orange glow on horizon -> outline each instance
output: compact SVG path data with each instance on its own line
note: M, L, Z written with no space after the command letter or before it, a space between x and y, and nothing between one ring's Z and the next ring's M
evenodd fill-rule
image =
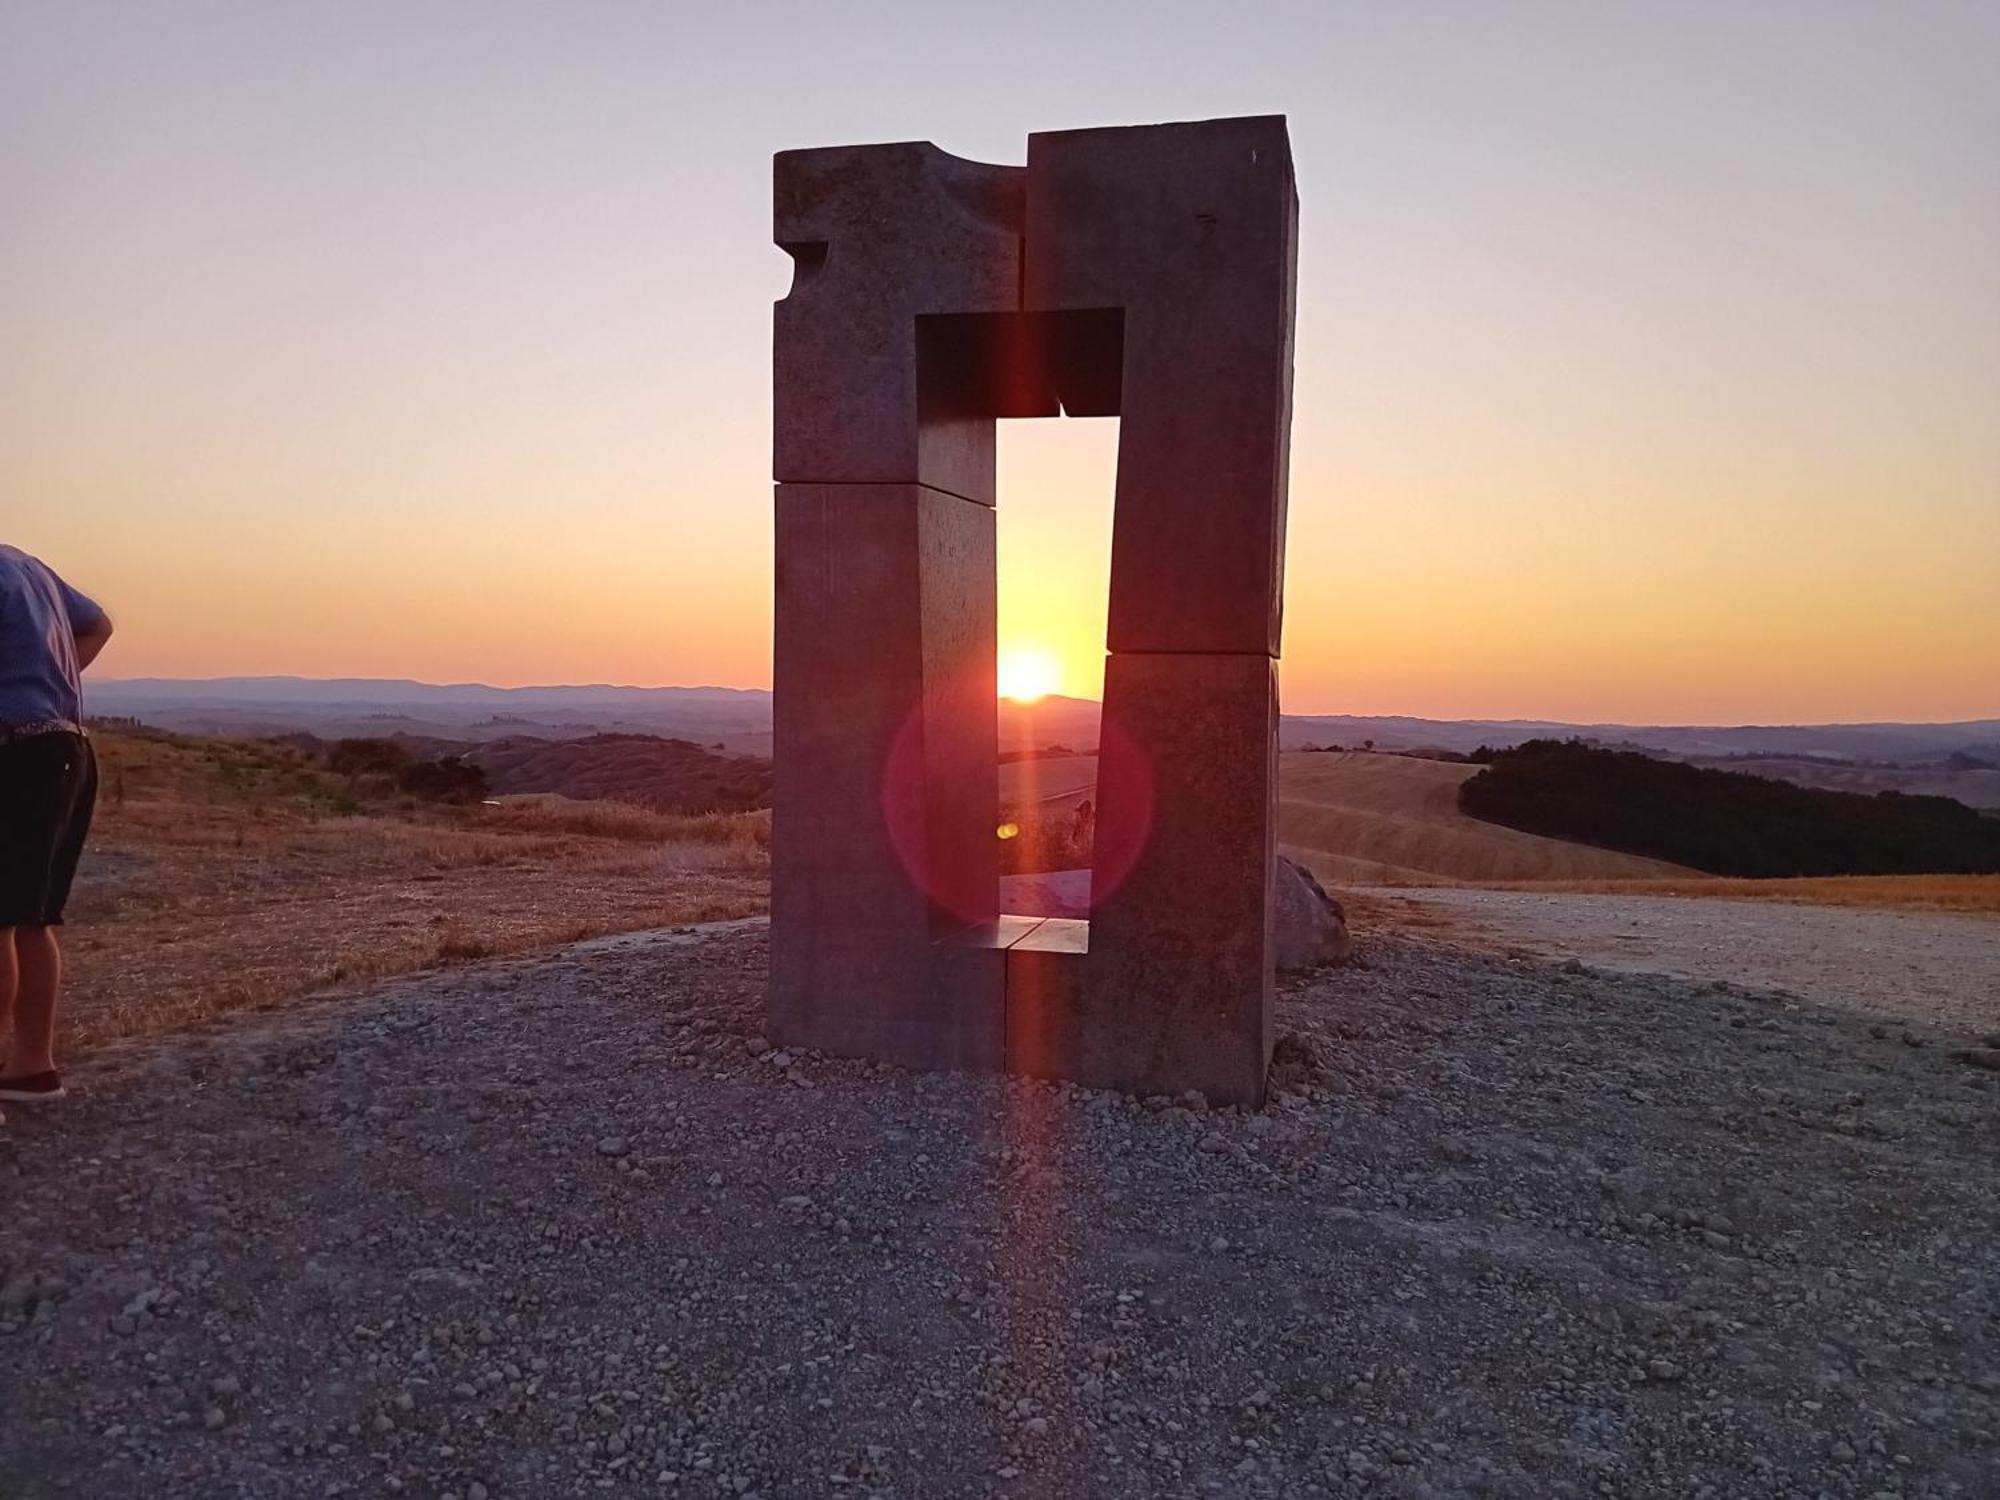
M1054 655L1038 646L1020 645L1001 649L998 661L998 691L1000 696L1019 703L1032 703L1059 691L1063 680L1062 668Z

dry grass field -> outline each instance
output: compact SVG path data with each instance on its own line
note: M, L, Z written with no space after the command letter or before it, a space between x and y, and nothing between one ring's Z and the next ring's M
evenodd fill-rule
M2000 913L2000 876L1883 876L1777 880L1724 879L1661 861L1535 835L1470 818L1457 809L1458 787L1478 766L1372 752L1288 752L1281 756L1280 848L1329 884L1343 887L1470 886L1561 894L1673 895L1971 913ZM1095 794L1096 758L1079 756L1010 763L1000 767L1002 804L1022 818L1066 819L1077 803ZM1401 908L1382 907L1377 916L1423 926L1423 919Z
M1472 819L1457 809L1458 788L1479 766L1365 752L1292 752L1280 756L1280 848L1327 883L1342 885L1437 885L1664 878L1703 879L1698 873L1665 862L1538 836Z
M765 908L768 889L768 813L680 816L554 797L517 797L486 806L452 807L371 794L317 768L306 756L281 744L202 740L115 731L97 735L102 771L102 800L65 933L71 979L66 998L65 1039L83 1044L186 1026L234 1010L268 1006L313 990L620 931L747 915Z
M485 806L433 805L355 785L286 745L113 731L98 735L104 792L65 938L71 962L65 1036L80 1045L187 1026L234 1010L272 1006L305 993L415 970L542 948L596 935L754 914L768 906L768 813L688 815L547 795L505 797ZM1456 788L1473 767L1384 754L1295 752L1282 757L1281 847L1347 895L1362 928L1428 926L1430 915L1353 893L1354 887L1477 886L1584 895L1697 896L2000 914L2000 877L1877 877L1791 881L1720 880L1662 863L1486 825L1457 812ZM1065 820L1094 789L1095 759L1083 757L1003 766L1003 789L1013 805Z
M1840 906L1989 914L2000 914L2000 875L1920 875L1823 877L1788 879L1740 879L1699 875L1685 878L1620 880L1569 880L1549 882L1496 882L1496 888L1559 894L1704 897Z
M1366 752L1289 752L1280 757L1281 795L1279 839L1282 852L1313 870L1326 883L1344 885L1486 884L1519 880L1699 877L1677 865L1537 836L1473 820L1457 810L1457 787L1479 767ZM1010 763L1000 767L1002 806L1022 816L1062 817L1095 792L1096 758L1082 756Z
M999 767L999 794L1002 807L1024 809L1038 807L1053 810L1069 810L1081 801L1095 796L1098 757L1080 755L1021 760L1004 763Z

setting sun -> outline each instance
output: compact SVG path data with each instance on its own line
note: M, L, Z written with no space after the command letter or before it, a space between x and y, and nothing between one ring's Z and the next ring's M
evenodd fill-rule
M1012 647L1001 651L998 662L998 689L1000 696L1024 703L1033 702L1057 691L1061 684L1061 669L1055 657L1045 650L1035 647Z

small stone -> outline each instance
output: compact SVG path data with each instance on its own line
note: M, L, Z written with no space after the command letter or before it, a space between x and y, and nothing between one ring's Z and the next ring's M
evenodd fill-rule
M227 1419L221 1407L211 1406L203 1413L203 1423L206 1430L215 1431L221 1429Z
M625 1138L618 1136L607 1136L598 1140L596 1147L598 1154L613 1158L625 1156L629 1148Z

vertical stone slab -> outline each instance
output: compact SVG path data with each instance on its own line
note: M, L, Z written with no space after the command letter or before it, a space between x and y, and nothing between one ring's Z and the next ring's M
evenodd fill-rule
M967 161L923 142L783 151L774 160L775 239L795 260L793 289L774 309L774 475L780 482L918 483L990 504L994 497L994 414L956 401L950 383L921 380L916 320L921 315L1014 312L1019 308L1024 178L1022 169Z
M777 486L772 973L768 1019L776 1041L921 1066L961 1066L972 1056L997 1056L1001 1000L997 980L940 993L938 939L965 925L994 920L997 882L991 810L997 801L994 514L990 507L917 485L783 485Z
M1028 1077L1094 1082L1111 1079L1121 1072L1125 1035L1117 1010L1092 1009L1085 981L1090 925L1086 920L1046 919L1010 947L1006 956L1006 1070Z
M1271 1048L1272 898L1275 848L1277 695L1275 663L1260 654L1116 654L1107 663L1091 920L1083 997L1063 1077L1142 1092L1200 1091L1217 1104L1261 1105Z
M1279 654L1298 203L1283 117L1255 117L1180 124L1040 133L1029 136L1024 308L1031 312L1124 308L1121 420L1108 627L1109 650Z

